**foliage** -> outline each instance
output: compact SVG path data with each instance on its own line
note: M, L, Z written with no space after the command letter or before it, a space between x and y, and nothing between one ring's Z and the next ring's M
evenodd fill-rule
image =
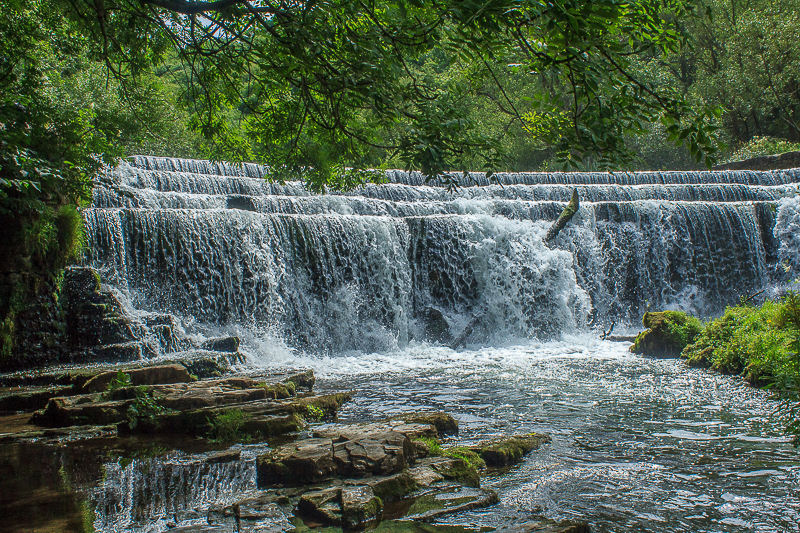
M62 268L80 254L83 243L82 222L79 209L89 199L92 180L104 164L112 163L128 150L198 153L199 144L188 130L188 113L175 105L180 93L166 71L141 71L135 83L123 85L111 75L107 64L91 49L86 38L77 31L79 24L64 15L65 5L51 0L11 0L4 3L0 16L0 141L0 224L4 229L4 238L0 244L0 319L3 323L0 352L9 356L14 352L16 318L44 292L52 291L53 282Z
M800 0L705 0L698 16L686 19L682 24L692 43L675 54L669 54L645 67L651 71L657 71L664 83L682 87L692 105L700 103L720 109L721 113L716 121L722 140L738 151L740 145L758 137L770 136L800 142L800 101L797 97L800 89L800 42L796 37L796 29L800 23ZM782 150L778 147L762 146L770 153ZM734 160L743 156L731 154L725 159Z
M305 418L312 421L320 421L324 419L325 413L323 409L315 405L309 404L306 408Z
M648 122L662 121L676 142L687 144L697 156L709 155L712 148L709 110L687 106L682 92L653 84L634 70L633 58L646 53L653 56L681 50L686 42L678 21L694 14L694 2L650 0L541 3L498 0L385 1L368 3L340 0L318 4L233 0L199 2L148 0L103 2L50 0L66 13L95 56L103 58L122 87L135 86L140 73L170 60L174 75L187 81L185 98L192 111L192 126L211 143L213 156L263 160L277 170L304 170L311 185L318 189L351 185L367 178L356 169L398 162L433 176L471 161L473 169L494 169L506 160L507 135L527 132L565 164L577 165L591 158L595 165L609 166L631 158L623 136L643 131Z
M782 416L786 419L788 430L795 435L800 443L797 402L800 389L800 293L790 291L778 301L767 301L760 307L744 305L727 308L723 316L708 323L695 342L685 348L681 356L691 365L709 367L720 372L743 375L747 381L754 385L768 387L784 399L781 405Z
M126 388L132 386L132 382L130 374L126 373L120 369L116 375L109 383L107 387L107 391L114 391L122 388Z
M134 394L134 399L132 404L127 408L126 415L129 429L133 430L142 420L153 421L156 416L165 412L166 410L158 401L153 392L145 386L139 386L133 388Z
M779 154L792 151L800 151L800 142L792 142L785 139L780 139L767 136L757 136L744 143L735 151L729 156L728 161L739 161L765 155Z
M249 413L246 413L240 409L232 409L216 414L208 420L209 429L207 434L211 440L225 443L236 442L246 442L250 440L250 436L243 433L244 426L250 418Z

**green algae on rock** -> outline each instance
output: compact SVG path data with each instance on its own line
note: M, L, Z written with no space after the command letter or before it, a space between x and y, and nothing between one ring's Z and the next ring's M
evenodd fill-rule
M509 466L518 463L522 460L523 456L538 448L543 444L551 441L549 435L533 433L506 437L494 440L488 443L470 448L477 453L488 466L493 467L498 467Z
M689 344L693 342L703 329L703 325L698 319L680 311L662 311L660 312L646 312L643 317L643 326L648 329L639 334L630 350L635 353L656 357L678 357L683 349Z

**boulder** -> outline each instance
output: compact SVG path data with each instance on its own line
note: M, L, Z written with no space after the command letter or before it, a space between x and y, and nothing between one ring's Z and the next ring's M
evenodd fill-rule
M373 489L368 486L363 486L347 487L342 488L340 493L342 525L347 529L363 529L369 525L380 520L383 512L383 504L380 498L375 495Z
M419 488L426 485L418 484L416 478L411 469L407 469L398 473L387 476L379 476L369 477L363 480L363 484L367 485L372 489L374 494L378 497L385 503L398 502ZM444 479L441 475L439 479Z
M446 479L471 487L480 487L480 476L475 465L462 458L444 457L432 457L420 462L424 466L428 466Z
M299 515L311 518L328 525L341 525L342 521L341 496L341 488L337 487L331 487L325 489L306 492L301 498L298 503L297 509Z
M226 336L222 337L209 338L203 341L200 347L203 349L212 351L232 353L239 351L240 339L235 336Z
M410 424L423 424L435 426L439 436L454 435L458 435L458 422L450 415L444 412L436 411L422 411L418 412L405 413L392 417L392 419L401 420Z
M414 461L413 447L408 437L400 433L388 430L383 433L370 435L356 439L337 442L329 438L312 438L281 446L267 454L258 458L258 483L260 487L276 485L294 486L318 482L335 476L344 477L363 477L371 475L384 475L393 474L401 471Z
M258 457L257 464L258 487L266 487L276 485L284 485L295 486L315 483L329 478L336 473L337 466L334 460L332 439L312 438L281 446L264 456Z
M308 369L297 373L291 374L283 380L285 383L292 382L295 384L296 388L301 388L309 390L309 391L313 389L315 382L315 376L312 370Z
M333 457L336 464L337 473L344 476L361 477L371 474L379 475L396 473L402 470L414 459L413 448L409 439L401 433L393 431L385 431L384 433L333 444Z
M702 323L696 318L679 311L663 311L661 312L646 312L643 317L643 325L647 329L638 335L632 347L630 348L631 352L656 357L678 357L685 347L693 342L703 329Z

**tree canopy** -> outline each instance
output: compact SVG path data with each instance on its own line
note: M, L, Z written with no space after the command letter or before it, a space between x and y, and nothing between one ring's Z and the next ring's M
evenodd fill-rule
M92 57L101 61L124 92L136 92L142 75L169 61L183 79L192 125L209 143L211 157L262 160L276 169L305 170L313 185L347 186L355 175L343 172L344 167L366 168L394 160L434 177L447 169L494 170L504 166L505 136L524 134L553 149L564 162L592 159L595 164L608 166L629 160L632 154L625 144L626 135L639 133L652 121L661 120L678 141L686 141L699 158L712 152L708 109L688 107L680 89L655 84L633 68L633 58L679 52L686 41L681 22L695 13L693 2L656 0L538 1L481 0L393 1L335 0L324 2L222 0L216 1L160 0L45 0L49 10L62 11ZM477 118L476 106L486 115Z

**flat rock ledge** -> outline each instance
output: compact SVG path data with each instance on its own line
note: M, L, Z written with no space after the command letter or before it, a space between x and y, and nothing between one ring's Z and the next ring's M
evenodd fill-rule
M132 434L183 436L173 442L187 443L189 438L210 444L215 451L191 456L204 465L255 463L257 487L232 503L185 511L188 524L177 515L172 531L302 531L329 526L351 532L378 527L394 531L440 531L433 523L453 514L498 504L497 493L481 485L481 476L498 475L550 440L545 434L512 435L464 447L453 442L459 426L454 417L442 412L409 412L378 421L343 424L336 422L339 409L352 397L350 392L314 394L314 373L307 370L259 375L207 375L201 378L178 360L161 364L102 367L30 376L32 384L7 386L0 397L0 443L43 439L78 447L83 439L104 438L119 442ZM586 524L557 524L535 520L503 531L588 532ZM262 442L245 455L240 444ZM234 342L214 348L238 348Z

